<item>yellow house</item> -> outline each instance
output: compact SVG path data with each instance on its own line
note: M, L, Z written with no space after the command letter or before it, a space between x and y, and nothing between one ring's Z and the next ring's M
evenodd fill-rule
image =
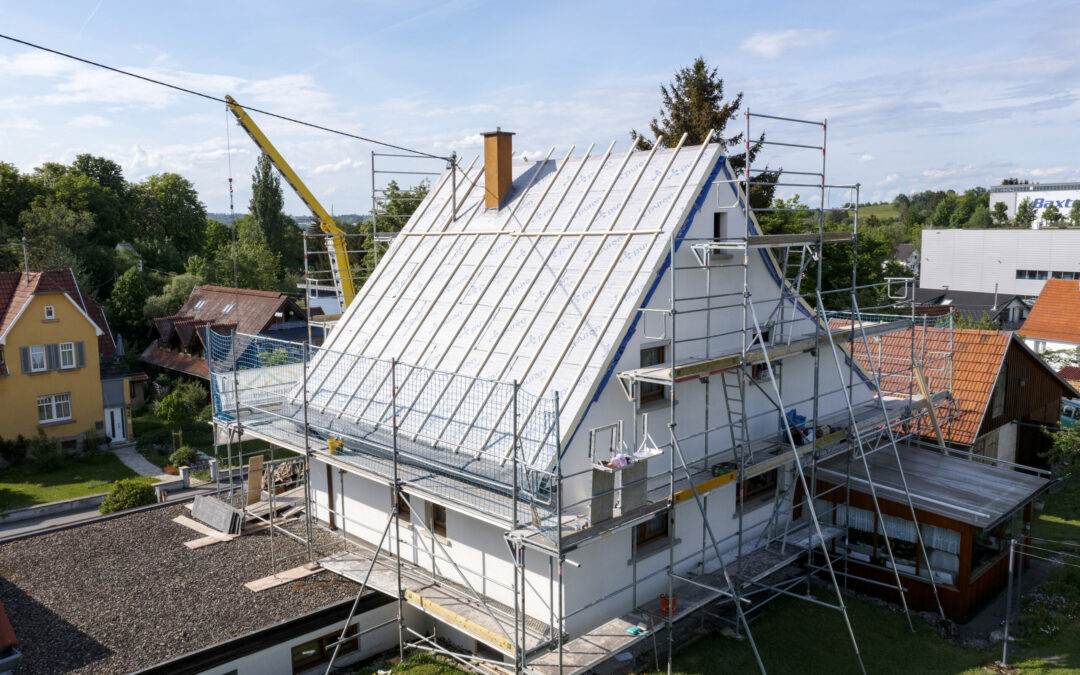
M82 294L70 270L52 270L41 272L0 272L0 437L13 438L20 434L30 439L41 430L51 437L61 440L65 448L74 449L87 432L117 440L130 439L129 389L123 373L108 372L117 360L115 345L100 305Z

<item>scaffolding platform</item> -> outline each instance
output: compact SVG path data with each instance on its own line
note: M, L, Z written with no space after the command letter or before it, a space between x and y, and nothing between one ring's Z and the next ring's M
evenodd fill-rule
M853 337L857 340L875 335L913 327L910 318L896 321L884 322L852 328L822 328L820 335L801 336L786 343L762 347L759 343L747 350L744 362L742 352L735 352L721 356L703 359L697 358L678 362L673 366L652 366L621 371L618 376L628 398L634 398L630 395L632 382L647 382L666 385L683 382L731 370L741 366L769 362L775 362L786 357L807 352L832 343L840 347Z
M513 657L515 644L513 637L516 629L520 636L520 626L515 627L511 608L505 617L498 609L499 603L485 596L482 602L450 580L432 577L431 573L402 560L401 585L402 599L410 605L468 635L507 656ZM375 552L352 549L318 560L323 568L356 582L362 584ZM381 551L366 583L368 587L397 598L398 588L396 565L392 554ZM530 653L549 645L550 627L529 616L526 622L524 652Z
M656 598L619 617L610 620L562 646L562 667L560 672L558 651L550 651L527 664L530 670L546 675L575 675L588 672L615 655L648 638L659 628L666 627L668 617L661 612L660 598ZM798 560L811 548L819 546L819 538L805 522L802 527L790 534L785 545L774 543L749 553L732 565L732 581L740 588L751 586ZM677 602L672 621L677 621L727 595L727 584L721 571L682 579L677 576L674 585ZM842 534L842 529L830 526L821 528L826 542L830 542Z

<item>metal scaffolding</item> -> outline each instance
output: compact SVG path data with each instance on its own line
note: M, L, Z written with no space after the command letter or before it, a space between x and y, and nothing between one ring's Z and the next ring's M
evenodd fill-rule
M916 327L937 319L916 316L910 284L858 285L853 249L850 287L827 290L822 273L828 246L857 246L859 185L829 185L825 178L826 123L747 113L746 140L754 120L820 128L820 144L768 141L767 145L821 152L821 170L785 172L814 182L766 182L779 188L812 187L819 193L817 208L755 207L747 202L766 171L754 168L748 141L741 170L715 182L718 209L740 209L742 226L694 240L670 230L664 267L669 280L667 303L654 298L637 308L637 319L661 319L670 350L661 363L614 373L632 408L632 445L639 457L667 457L667 466L652 474L622 474L622 485L596 488L598 474L608 470L593 449L598 432L610 433L612 450L624 447L621 422L590 433L590 468L564 475L559 396L530 396L516 381L504 382L255 336L207 334L215 426L227 433L228 488L241 476L239 508L247 511L242 438L259 438L304 456L304 519L309 559L360 583L360 595L373 588L398 599L399 647L441 652L477 672L584 673L618 653L666 631L669 673L678 619L695 614L728 624L746 636L763 673L766 669L747 616L780 595L803 598L841 613L860 668L863 662L841 590L857 576L848 566L851 466L857 462L869 476L868 455L891 453L904 477L899 445L927 432L936 406L945 425L951 417L948 391L885 390L879 366L856 363L856 344L870 354L873 335L911 329L911 383L928 371L949 375L951 354L927 351L916 339ZM630 583L567 614L564 607L564 569L577 566L573 552L658 515L666 519L668 564L639 579L636 549L632 550ZM450 555L431 520L411 520L430 566L402 560L401 520L417 497L500 528L515 569L510 582L467 567ZM405 624L406 605L452 625L500 653L503 660L458 652ZM384 523L373 524L346 512L345 475L354 474L388 487L392 498ZM632 594L634 610L568 642L566 619L624 592ZM706 507L707 492L737 481L737 532L717 537ZM677 505L692 500L703 521L700 548L677 559L673 530ZM745 524L747 484L776 472L768 521ZM705 398L704 428L681 434L674 404L679 391ZM762 233L755 213L790 211L814 223L810 232ZM812 359L813 393L800 399L785 382L784 366L799 357ZM829 193L844 190L854 218L851 231L826 230ZM638 586L662 574L681 611L638 599ZM596 504L639 490L642 502L614 517L591 519ZM848 477L830 488L821 485L816 472L820 462L846 456ZM309 471L314 458L327 465L328 504L314 504ZM340 529L340 546L328 551L312 543L320 511L331 530ZM792 589L824 575L836 597L825 602ZM547 589L535 588L526 573L526 555L546 561ZM934 595L937 585L906 483L904 491ZM641 386L662 386L667 405L640 410ZM649 434L647 414L667 414L668 437L658 444ZM776 295L752 284L751 271L760 262L774 276ZM884 537L899 602L907 613L905 590L889 539ZM886 299L872 316L860 309L859 293L877 293ZM278 526L272 470L265 521L273 533ZM708 419L714 383L724 399L724 419ZM509 594L513 603L497 602L473 582L478 579ZM774 573L805 558L805 574L776 580ZM567 504L568 484L592 486L590 496ZM526 598L545 598L542 611L525 612ZM824 498L836 490L845 494L842 510ZM737 313L742 321L734 329L716 318ZM703 316L704 335L682 327ZM872 479L868 483L877 518L883 518ZM334 649L356 634L348 634L351 614ZM714 282L741 278L734 291ZM460 183L476 182L469 165ZM234 437L240 462L231 469ZM377 220L370 233L378 256ZM801 422L794 411L799 408L810 411Z

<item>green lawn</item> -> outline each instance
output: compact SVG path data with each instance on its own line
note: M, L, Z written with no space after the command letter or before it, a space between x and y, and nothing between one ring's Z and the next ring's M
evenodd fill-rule
M915 634L909 631L902 615L894 610L847 597L850 617L868 673L938 673L973 675L984 672L982 666L1001 658L1001 645L985 650L966 649L951 645L924 621L917 621ZM839 613L794 598L778 598L750 625L769 673L857 673L857 663ZM1025 675L1080 673L1080 619L1074 619L1055 635L1046 637L1035 629L1034 619L1022 618L1021 630L1031 637L1023 637L1011 644L1009 662ZM718 672L756 672L757 668L747 642L710 634L676 653L675 669L684 675L701 675ZM1046 496L1046 506L1032 524L1032 536L1053 541L1032 543L1080 555L1080 549L1062 542L1080 542L1080 495L1061 492ZM814 591L820 599L835 599L821 591ZM1055 571L1053 578L1060 579L1065 569Z
M152 462L160 466L166 465L173 446L172 429L163 421L149 413L131 418L139 450ZM212 427L206 422L193 422L183 428L183 443L212 457L214 453ZM260 451L265 460L269 460L271 456L269 443L259 440L245 440L243 446L245 464L251 452ZM273 457L277 459L296 455L290 451L274 448ZM222 445L218 449L217 457L224 462L227 458L226 446ZM164 451L154 453L150 448L155 445L164 446ZM233 463L237 463L235 443Z
M127 467L113 453L102 451L92 458L72 457L59 470L41 473L32 461L4 470L0 476L0 511L107 492L113 481L138 475Z
M857 673L859 667L840 612L785 596L774 601L763 610L764 614L750 624L752 631L768 673ZM845 598L867 673L960 673L973 672L994 658L992 651L973 650L952 646L940 637L932 627L920 620L914 621L916 632L911 632L902 613L855 599ZM759 671L747 641L710 635L677 652L674 664L676 672L686 675L701 675L718 672L750 673ZM835 602L835 596L815 589L816 598Z
M876 216L880 220L884 220L887 218L899 218L900 214L896 208L892 203L882 203L884 204L862 205L859 206L859 214L861 220L867 218L872 215Z
M1072 542L1080 545L1080 494L1062 491L1045 495L1045 508L1033 519L1031 533L1032 537L1055 542ZM1043 546L1080 555L1080 547L1066 543L1052 543L1033 541L1034 546Z

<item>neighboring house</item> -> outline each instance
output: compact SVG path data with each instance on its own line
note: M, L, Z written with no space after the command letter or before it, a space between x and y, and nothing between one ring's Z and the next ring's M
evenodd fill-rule
M676 576L680 615L724 594L699 585L720 584L721 559L741 572L735 588L747 589L802 557L815 532L793 512L794 488L804 466L845 450L860 437L850 426L866 424L876 438L921 404L904 400L876 401L865 371L825 338L823 317L793 293L774 250L780 240L799 243L812 235L764 236L746 209L720 144L514 163L509 133L486 133L484 168L443 173L381 260L322 348L302 364L298 358L264 367L237 367L236 357L267 341L263 337L211 333L215 424L308 455L313 517L358 544L342 555L321 559L323 567L362 581L373 549L400 561L401 576L372 575L369 584L440 620L439 635L465 647L515 657L569 636L563 656L610 650L651 630L662 603ZM1047 483L964 461L973 494L964 507L1013 518ZM780 433L784 420L818 411L820 427ZM952 486L924 481L920 498L948 502ZM1009 487L1009 504L977 489L994 480ZM837 546L843 531L829 527L817 541L824 547ZM558 672L553 651L535 661L540 672ZM503 615L520 607L520 625L485 610L489 603ZM922 458L923 448L903 446L897 452ZM820 432L822 446L800 442ZM904 335L910 369L911 330ZM598 663L577 661L584 673ZM830 232L843 246L851 237ZM859 417L846 406L845 388ZM1004 587L999 577L985 592Z
M112 440L121 441L130 438L129 389L126 369L117 357L115 344L100 304L81 293L72 271L64 269L39 272L0 272L0 421L0 436L11 437L21 434L29 438L41 431L60 440L69 449L76 447L87 432L104 433Z
M919 259L920 261L919 251L912 245L908 243L902 243L897 245L892 254L892 261L899 263L907 269L918 275L919 270Z
M0 597L11 623L7 628L0 608L0 674L5 672L7 650L18 634L22 658L15 673L143 673L147 675L295 675L323 673L347 618L351 616L349 636L343 640L336 665L345 667L397 646L396 603L385 595L369 591L356 600L360 587L322 570L295 583L275 584L254 593L244 585L271 573L264 537L247 536L215 545L212 555L193 555L187 545L202 534L174 522L192 514L181 505L162 504L22 537L18 544L0 547L0 566L5 571ZM90 608L80 589L101 589ZM148 643L147 630L164 639ZM162 606L187 609L161 612Z
M924 346L926 361L925 375L931 391L951 389L952 401L939 404L937 408L945 441L949 446L979 455L1032 466L1047 466L1040 455L1049 446L1040 426L1057 427L1062 399L1077 396L1076 390L1035 354L1015 334L984 330L917 327L915 341ZM860 341L855 344L855 354L859 361L883 374L881 388L893 396L919 395L919 387L910 374L911 343L905 333L892 333L868 337L871 359ZM921 435L930 443L936 443L936 433L924 422Z
M1080 281L1072 280L1049 280L1042 289L1028 317L1018 331L1028 346L1038 353L1068 349L1074 349L1080 346Z
M208 328L220 334L229 334L235 331L246 334L259 335L290 341L302 341L308 338L308 326L306 313L284 293L204 285L195 287L185 304L174 316L154 318L151 332L152 342L144 351L141 357L143 361L164 368L203 379L209 379L206 357L206 332ZM321 342L322 330L312 326L314 342Z
M932 315L943 314L950 309L957 315L971 321L977 321L986 316L1000 324L1002 330L1016 330L1027 316L1030 310L1030 305L1022 296L943 289L920 288L915 288L916 313Z
M1080 390L1080 366L1067 366L1058 370L1058 374L1075 389Z

